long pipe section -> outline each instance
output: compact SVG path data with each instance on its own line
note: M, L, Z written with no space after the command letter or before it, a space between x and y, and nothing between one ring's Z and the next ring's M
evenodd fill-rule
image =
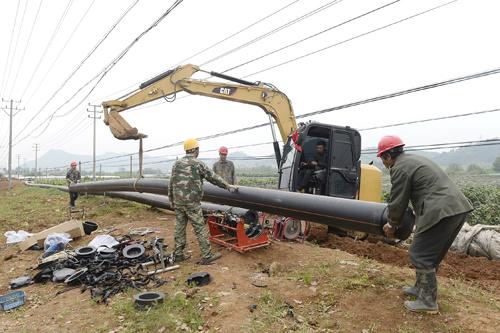
M225 190L209 184L204 184L204 201L250 209L318 223L334 227L338 227L380 235L384 235L382 227L387 222L387 204L379 203L291 192L240 186L238 193L230 193ZM75 184L70 186L70 190L81 193L88 193L114 191L132 191L161 194L168 194L168 185L165 179L144 179L135 179L112 180L96 182ZM396 237L403 240L408 238L414 227L414 216L411 210L407 209L400 228L396 232Z
M126 191L108 191L106 192L92 192L93 195L102 195L113 198L118 198L168 210L173 211L168 196L164 195ZM207 213L214 212L224 212L244 217L246 222L251 223L257 222L258 218L258 213L253 210L210 203L206 202L202 202L201 205L203 212ZM32 186L41 188L62 190L60 191L68 192L68 187L66 186L45 184L38 184L26 182L26 186Z

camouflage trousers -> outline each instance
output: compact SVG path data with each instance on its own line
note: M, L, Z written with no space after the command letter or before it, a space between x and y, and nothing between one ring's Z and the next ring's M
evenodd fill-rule
M193 206L175 206L176 222L174 233L175 247L174 252L175 256L183 256L186 245L186 227L189 219L192 225L201 250L201 258L210 258L212 254L211 249L211 245L209 239L209 235L208 228L203 216L202 210L200 205Z

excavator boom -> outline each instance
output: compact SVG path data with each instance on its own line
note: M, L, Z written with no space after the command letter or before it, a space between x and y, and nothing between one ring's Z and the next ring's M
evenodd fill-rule
M258 106L276 121L283 141L286 141L288 137L297 127L291 103L287 96L275 88L262 83L253 83L214 72L208 74L238 83L221 83L195 79L190 78L193 74L201 70L196 65L185 65L161 74L156 77L141 84L139 89L127 95L122 99L106 101L102 103L104 110L104 121L110 128L115 137L122 140L133 139L139 139L147 137L130 124L118 113L161 98L168 98L180 91L184 91L190 94L210 97Z

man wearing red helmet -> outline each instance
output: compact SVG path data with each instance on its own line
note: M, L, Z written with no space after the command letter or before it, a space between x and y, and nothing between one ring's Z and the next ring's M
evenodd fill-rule
M66 175L66 179L69 187L70 184L76 184L81 179L81 175L79 171L76 169L77 165L77 161L72 161L70 165L70 169L68 171ZM70 200L70 209L76 208L75 207L75 201L78 197L78 193L76 192L69 192Z
M388 204L388 222L383 228L387 237L393 238L410 201L416 216L413 240L409 250L410 259L416 270L416 282L414 286L403 287L403 294L416 297L416 301L405 301L404 306L411 311L431 313L438 313L436 270L465 221L468 214L473 208L467 199L441 168L435 163L425 157L405 153L403 148L405 144L398 136L385 136L379 141L377 157L380 157L385 167L390 170L391 186L390 198Z
M227 182L232 185L235 185L236 181L235 174L235 168L233 162L227 160L228 148L222 145L219 149L219 161L214 163L213 168L214 172L221 177Z

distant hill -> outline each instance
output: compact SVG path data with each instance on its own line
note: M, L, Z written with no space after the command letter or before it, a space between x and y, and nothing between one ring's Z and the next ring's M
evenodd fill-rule
M481 146L473 147L475 146L458 148L445 152L423 151L413 151L412 153L424 156L432 160L441 166L446 167L451 164L467 165L471 164L475 164L487 166L491 166L494 160L498 157L500 157L500 145L492 145L490 146ZM362 155L362 160L365 162L374 161L378 159L374 153L370 155Z
M500 156L500 145L494 145L490 146L483 146L459 148L444 152L422 151L418 151L412 152L428 157L443 167L454 163L462 165L476 164L490 166L496 158ZM49 151L41 156L38 161L38 167L42 169L56 167L61 167L66 168L72 160L79 161L92 161L92 155L84 155L74 154L61 150L54 150ZM229 156L237 168L276 167L274 156L269 156L269 159L254 159L243 152L234 152ZM122 158L112 159L101 162L97 162L96 168L99 169L99 163L102 163L102 168L104 172L125 171L129 171L129 158ZM167 158L158 158L144 155L144 168L169 171L174 161L164 162ZM378 160L375 154L369 155L362 155L362 161L366 163L374 160L378 165ZM95 159L100 160L124 154L110 152L100 155ZM21 168L34 168L34 161L29 161ZM81 167L87 171L91 170L92 164L87 162ZM203 159L204 162L211 166L217 159ZM133 169L137 171L137 156L134 156L133 163Z
M92 161L92 155L84 155L69 153L63 150L52 149L38 158L38 168L41 169L59 167L63 169L68 168L71 161L83 162L88 161ZM101 155L96 155L96 169L99 170L99 165L102 164L102 172L128 171L130 163L128 156L114 159L109 158L125 154L121 153L106 153ZM249 156L242 152L233 152L231 157L237 168L250 168L264 166L276 167L276 163L274 158L270 159L260 159L252 160ZM153 157L148 155L144 155L144 169L150 169L161 170L162 173L170 170L174 161L166 162L161 162L174 158L158 157ZM30 160L20 167L32 169L35 167L35 160ZM89 172L92 168L92 162L82 164L82 169ZM138 165L137 155L133 155L133 170L138 170ZM211 167L216 159L201 159ZM103 161L98 160L108 159Z
M73 161L92 161L92 155L83 155L70 153L63 150L53 149L38 157L38 166L40 169L58 167L67 167ZM118 153L107 153L100 155L96 156L96 159L103 159L113 157L119 155L123 155ZM20 167L24 168L30 168L30 169L35 167L35 161L31 160L26 162L25 164ZM91 163L88 164L91 165Z

